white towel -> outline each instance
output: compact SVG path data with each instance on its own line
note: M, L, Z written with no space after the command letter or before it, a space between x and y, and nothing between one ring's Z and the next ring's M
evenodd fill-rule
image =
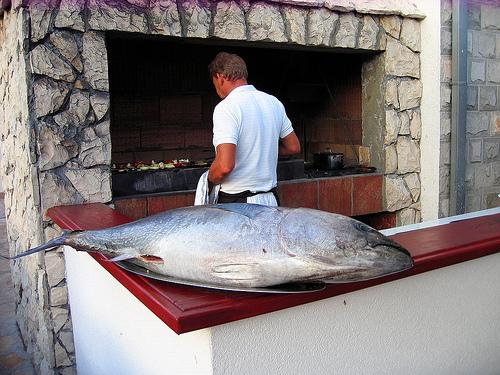
M271 206L277 206L277 202L275 197L273 193L269 192L268 193L256 194L258 195L251 196L247 198L247 203L251 203L256 204Z
M203 205L216 204L217 202L219 192L220 188L220 185L215 185L210 193L209 193L208 170L202 174L198 182L196 192L195 198L194 205Z

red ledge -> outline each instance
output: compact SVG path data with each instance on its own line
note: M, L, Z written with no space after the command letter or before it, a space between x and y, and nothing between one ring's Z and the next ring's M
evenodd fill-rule
M130 273L109 262L100 254L91 254L94 258L155 314L178 334L192 331L246 318L339 295L465 261L500 252L500 214L491 215L398 234L390 237L405 246L411 253L416 264L411 270L365 282L341 284L330 284L324 291L302 294L266 294L235 292L226 292L178 285L157 281ZM88 204L83 205L55 207L48 210L47 215L63 229L74 230L100 229L133 221L103 204Z

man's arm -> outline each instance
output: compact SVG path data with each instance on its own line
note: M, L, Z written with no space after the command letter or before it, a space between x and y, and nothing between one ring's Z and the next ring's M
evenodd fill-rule
M210 183L215 184L220 184L229 173L233 170L235 165L236 149L236 145L229 143L224 143L217 146L216 151L216 157L209 170L208 179Z
M294 131L292 131L292 132L280 140L279 149L279 154L282 155L291 155L299 153L301 149L300 143Z

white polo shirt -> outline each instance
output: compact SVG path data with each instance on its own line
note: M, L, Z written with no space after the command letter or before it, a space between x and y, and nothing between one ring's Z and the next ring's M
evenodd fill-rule
M254 192L270 190L277 185L278 138L283 138L290 134L293 130L291 122L287 116L283 104L275 97L258 90L252 85L245 85L236 88L223 100L215 107L213 118L213 143L215 147L224 143L236 144L236 158L234 170L226 177L221 185L221 191L232 194L248 190Z

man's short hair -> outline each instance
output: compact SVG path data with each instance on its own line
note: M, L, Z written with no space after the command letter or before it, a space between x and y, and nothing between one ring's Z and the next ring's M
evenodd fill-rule
M247 80L248 74L246 64L242 58L238 55L225 52L219 52L213 60L209 65L209 74L211 79L218 73L223 75L227 79L231 81L242 79Z

